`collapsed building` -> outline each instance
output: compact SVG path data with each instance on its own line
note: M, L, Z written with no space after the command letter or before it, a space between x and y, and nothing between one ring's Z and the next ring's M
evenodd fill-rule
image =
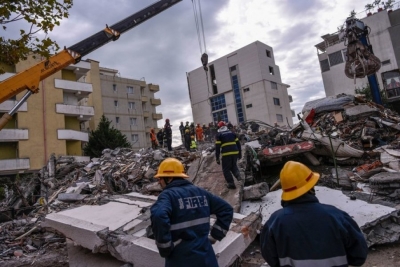
M239 133L243 142L244 158L238 162L245 180L238 181L236 190L227 190L221 169L215 162L214 145L206 142L199 145L199 151L189 152L178 147L172 151L145 149L134 151L130 149L105 149L101 158L94 158L88 163L76 162L73 158L52 156L47 165L38 173L25 178L9 182L5 189L5 198L1 205L0 230L3 242L0 246L0 259L4 261L40 253L47 248L62 246L68 251L68 261L71 266L79 266L82 261L97 265L100 255L109 255L108 266L120 266L127 263L137 266L155 266L162 266L163 260L159 255L150 231L149 208L162 190L154 178L161 160L173 156L182 162L192 182L225 199L234 207L235 217L226 239L216 243L214 247L220 266L228 266L234 263L256 237L258 231L271 213L279 207L280 191L268 193L271 182L266 178L272 168L290 159L302 161L314 168L320 165L330 166L330 173L322 175L320 185L331 187L349 189L346 195L337 190L328 191L326 187L318 187L317 191L323 202L336 205L356 217L364 208L369 212L364 212L358 222L366 237L369 246L397 242L400 236L399 215L396 206L399 202L400 187L398 138L400 117L389 109L350 95L339 95L307 103L304 108L304 115L301 122L291 128L264 124L259 121L260 129L256 132L250 131L249 124L243 124ZM66 246L65 239L71 240ZM354 200L350 206L349 198ZM332 199L339 200L332 204Z

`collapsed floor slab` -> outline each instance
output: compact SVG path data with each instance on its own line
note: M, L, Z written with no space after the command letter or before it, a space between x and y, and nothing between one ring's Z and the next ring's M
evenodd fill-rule
M147 237L147 229L150 224L149 213L148 207L152 204L148 200L155 201L151 197L143 201L143 198L135 200L131 194L113 198L109 203L99 206L84 206L48 215L41 226L53 228L61 232L75 243L94 252L108 253L118 260L123 262L132 263L135 267L146 266L164 266L164 259L160 257L154 240ZM233 263L236 259L248 246L255 238L261 226L261 218L260 214L252 213L247 216L235 213L234 220L226 237L221 241L213 245L214 250L218 260L219 266L228 266ZM83 258L84 253L76 253L70 256L78 255Z

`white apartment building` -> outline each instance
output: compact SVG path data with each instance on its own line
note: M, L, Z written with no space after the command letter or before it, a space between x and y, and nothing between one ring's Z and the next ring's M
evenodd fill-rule
M374 55L378 57L381 61L381 67L377 74L377 78L380 88L386 90L388 101L396 101L400 99L400 87L394 87L389 84L394 81L400 82L400 75L399 71L400 61L400 8L390 12L383 10L361 19L370 29L369 39L372 46ZM316 45L318 56L320 63L322 77L326 95L329 96L336 95L341 93L354 94L356 88L361 88L367 85L368 81L367 77L360 79L356 79L356 85L353 80L346 77L344 71L346 59L346 47L344 41L339 39L338 32L331 34L327 34L321 37L324 41Z
M259 120L272 125L276 122L280 125L293 124L292 117L294 113L290 108L291 96L288 95L288 89L289 85L282 83L279 68L275 63L273 49L269 46L263 43L256 41L209 63L208 76L208 82L203 67L200 67L187 73L188 86L194 122L204 124L221 119L227 122L230 121L233 125L238 124L248 120Z

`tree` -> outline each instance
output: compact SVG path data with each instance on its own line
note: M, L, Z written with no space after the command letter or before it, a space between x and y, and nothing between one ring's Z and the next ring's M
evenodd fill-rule
M373 98L369 83L360 88L356 88L355 90L355 94L361 95L365 97L365 99L369 101L373 101ZM391 104L387 101L387 97L385 91L386 90L380 90L380 94L382 102L385 107L390 109L393 108Z
M53 30L55 26L60 26L60 21L64 18L68 18L68 10L73 6L73 0L48 0L4 0L0 2L0 27L3 31L0 37L0 62L13 66L21 60L25 60L30 53L48 58L52 53L56 52L59 48L58 44L47 36L47 34ZM13 25L21 25L19 30L20 36L16 39L5 37L9 23L18 22ZM43 38L39 38L39 32L43 32L46 34ZM5 72L0 67L0 74Z
M128 141L125 135L124 135L117 129L111 126L111 121L103 115L95 131L91 131L89 138L89 142L85 145L84 150L85 155L92 157L99 157L102 155L102 151L107 148L112 149L119 147L124 147L131 148L131 144Z

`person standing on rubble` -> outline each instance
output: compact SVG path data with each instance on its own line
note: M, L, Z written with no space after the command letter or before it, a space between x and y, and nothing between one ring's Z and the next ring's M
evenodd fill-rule
M190 134L190 130L188 129L186 129L185 132L184 137L184 141L185 147L187 151L190 151L191 138Z
M157 149L158 145L155 132L153 128L151 128L150 133L151 145L152 143L152 149Z
M163 134L163 129L160 129L157 134L157 139L160 146L163 147L163 137L164 139Z
M165 120L164 131L164 139L166 143L168 151L172 151L172 131L169 119L167 119Z
M159 179L159 183L163 189L156 202L151 208L151 226L160 255L165 258L165 267L184 267L188 266L195 267L218 267L218 263L212 246L216 241L224 238L232 221L233 215L233 208L224 200L193 184L187 180L188 177L184 172L183 164L178 160L174 158L167 158L160 165L157 173L154 177ZM216 215L216 220L210 231L210 215Z
M191 136L190 151L196 151L197 149L197 144L195 140L195 137L193 136Z
M237 164L237 160L241 159L242 155L241 150L241 145L237 136L228 129L223 121L221 121L217 124L219 128L216 137L215 148L215 152L216 160L217 164L221 164L220 159L220 154L222 157L222 168L224 177L227 183L228 189L237 189L234 182L233 175L239 181L241 180L240 173Z
M319 179L320 174L313 172L306 166L301 163L289 160L284 166L280 174L280 180L283 192L281 198L283 208L273 213L265 224L260 236L261 242L261 252L263 257L271 267L286 266L361 266L366 260L368 249L365 239L356 222L345 212L333 206L320 203L315 195L314 187Z
M179 130L181 135L181 139L184 144L184 140L185 126L183 124L183 122L180 122Z
M196 138L198 142L202 142L203 140L203 129L199 123L198 122L196 129Z

